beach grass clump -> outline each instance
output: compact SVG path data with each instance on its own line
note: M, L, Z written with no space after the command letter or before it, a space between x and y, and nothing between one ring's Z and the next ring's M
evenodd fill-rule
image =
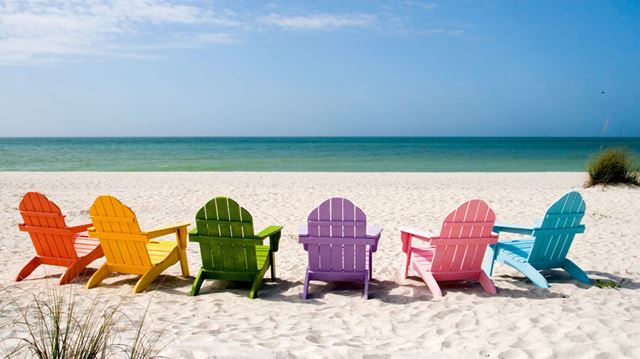
M628 149L621 147L616 147L603 150L592 158L587 165L587 170L589 178L587 183L587 187L598 185L605 185L623 184L640 185L639 169L636 165L634 155Z
M608 289L606 288L612 289L616 289L620 288L625 279L621 279L619 283L612 280L610 280L596 279L595 284L596 287L603 289Z
M39 295L32 295L26 305L11 294L12 304L4 308L11 307L17 315L8 322L1 323L0 327L10 327L12 335L0 337L0 341L4 350L8 350L6 357L35 357L45 359L64 359L68 358L81 359L122 358L144 359L157 357L164 346L160 346L165 331L147 331L144 325L147 313L146 309L137 324L121 311L122 300L103 298L99 295L88 301L76 301L72 292L66 295L55 289L50 289ZM135 330L134 339L127 341L119 340L121 331L131 328Z

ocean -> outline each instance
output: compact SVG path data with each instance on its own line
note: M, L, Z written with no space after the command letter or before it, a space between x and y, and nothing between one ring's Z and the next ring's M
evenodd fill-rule
M0 171L248 171L349 172L531 172L557 171L564 172L583 171L590 156L607 147L622 146L640 154L640 138L583 138L443 137L120 137L116 138L0 138Z

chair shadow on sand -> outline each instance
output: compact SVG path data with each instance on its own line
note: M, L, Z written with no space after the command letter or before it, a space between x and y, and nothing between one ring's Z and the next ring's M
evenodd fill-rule
M185 278L183 277L172 275L159 275L153 282L151 286L143 292L150 292L157 291L179 295L187 295L191 287L193 281L192 277ZM101 288L114 288L128 287L131 291L141 276L115 273L107 277L96 289ZM77 276L72 283L80 284L84 286L97 269L93 268L87 268Z
M590 277L594 284L596 279L605 280L610 280L616 283L620 289L628 289L635 290L640 289L640 283L634 282L631 278L627 277L623 277L611 274L605 272L595 271L585 271ZM594 278L595 275L598 278Z
M307 300L302 299L302 281L283 281L279 280L275 282L269 282L264 286L258 299L272 301L283 301L295 303L316 304L323 304L321 300L329 294L350 297L354 299L362 299L361 287L356 284L347 282L315 282L311 284L309 296ZM393 280L381 280L371 279L370 284L369 299L381 301L388 304L401 305L417 302L429 302L434 300L431 294L420 278L416 276L410 276L408 280L400 282ZM505 289L499 288L497 297L503 296L519 298L544 299L563 298L565 295L541 289L535 290L533 296L531 289L536 288L522 280L519 286L524 290ZM445 293L460 293L485 298L491 298L476 281L453 281L451 282L442 282L442 288ZM230 285L222 290L227 290L239 287ZM244 294L246 288L238 292L238 296ZM224 288L224 284L220 284L220 288Z
M360 285L346 282L315 282L311 283L309 299L302 300L303 280L292 281L281 279L266 279L263 283L257 300L280 301L293 303L322 304L320 300L328 294L342 295L355 298L362 297ZM405 281L371 279L369 299L381 301L388 304L405 304L423 301L432 301L433 298L419 276L411 276ZM552 292L550 289L536 288L526 276L514 274L494 276L498 290L497 297L525 298L537 300L567 298L566 294ZM598 271L586 271L592 281L592 286L575 281L569 274L562 270L543 270L542 275L552 284L572 284L580 288L587 289L595 285L595 280L610 280L616 283L620 289L640 290L640 284L631 278ZM178 295L188 295L193 281L193 277L185 278L172 275L160 275L146 292L157 291ZM229 292L245 298L252 283L215 280L209 280L202 288L202 295ZM446 293L460 293L488 298L493 297L485 293L478 283L471 281L453 281L451 282L442 282L442 288L446 299ZM99 286L105 288L116 288L127 285L132 288L140 277L131 275L121 276L116 274ZM96 270L90 267L83 270L71 283L84 284ZM25 280L26 283L32 280L55 279L59 277L59 273L51 273L47 271L44 276ZM500 283L508 283L512 288L506 288Z
M491 295L486 293L478 282L474 281L449 281L439 282L445 299L448 293L460 293L467 295L475 296L481 298L506 297L518 298L541 299L546 299L561 298L565 297L564 295L533 287L532 283L526 283L526 277L523 282L515 285L524 290L500 287L500 281L496 281L497 295ZM434 299L429 291L422 281L420 277L416 276L409 276L408 279L416 281L417 285L413 286L416 290L416 295L420 300L433 301ZM401 287L405 287L409 284L396 284ZM396 304L403 304L407 302L393 303ZM417 292L422 292L421 296ZM519 278L514 277L517 281ZM535 296L531 295L535 292Z
M616 283L620 289L640 289L640 284L627 277L622 277L603 272L595 271L586 271L592 283L589 285L577 281L563 270L557 269L543 270L540 272L551 285L558 284L572 284L579 288L588 289L595 286L596 280L610 280ZM493 277L499 280L496 283L498 287L500 282L507 282L511 285L523 289L521 290L498 288L498 296L507 296L517 298L521 298L525 297L533 299L565 298L567 294L553 293L548 289L536 287L528 278L522 275L502 275Z
M261 285L259 293L255 300L281 301L288 302L295 302L300 301L296 293L287 293L293 288L299 287L302 288L302 281L291 281L278 278L274 280L265 278ZM246 298L252 284L251 282L244 282L220 280L208 280L202 287L199 295L203 296L218 293L232 293L240 297Z

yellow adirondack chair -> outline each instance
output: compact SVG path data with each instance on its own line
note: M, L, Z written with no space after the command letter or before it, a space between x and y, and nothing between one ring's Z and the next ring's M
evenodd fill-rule
M87 284L87 288L92 288L98 285L112 272L127 274L136 274L142 276L135 285L133 292L137 293L148 287L154 279L166 269L176 263L180 262L183 277L189 277L189 272L186 254L186 237L188 224L180 224L159 228L145 232L141 231L135 215L132 210L111 195L102 195L97 198L89 210L94 226L88 231L89 237L98 238L102 247L107 261L94 273ZM151 240L153 238L164 236L172 233L176 234L176 242Z

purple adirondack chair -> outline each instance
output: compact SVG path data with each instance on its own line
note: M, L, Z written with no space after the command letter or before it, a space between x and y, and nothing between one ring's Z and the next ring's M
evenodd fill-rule
M382 230L381 226L367 226L365 214L349 200L342 198L330 198L312 211L308 217L308 223L299 228L299 241L307 252L309 262L305 278L303 298L307 299L310 280L364 282L364 298L368 299L368 286L369 280L372 276L372 253L377 250L377 246Z

